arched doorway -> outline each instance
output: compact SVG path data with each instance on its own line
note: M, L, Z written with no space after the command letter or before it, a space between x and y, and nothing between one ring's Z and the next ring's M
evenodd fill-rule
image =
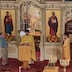
M65 32L69 34L70 42L70 48L71 60L72 58L72 47L71 49L72 45L72 20L70 20L66 22L65 27Z
M39 47L40 42L41 28L41 19L40 8L35 7L32 5L24 5L23 3L20 7L20 30L21 28L24 32L26 29L29 29L31 35L33 35L35 41L36 55L37 60L40 60L40 45Z

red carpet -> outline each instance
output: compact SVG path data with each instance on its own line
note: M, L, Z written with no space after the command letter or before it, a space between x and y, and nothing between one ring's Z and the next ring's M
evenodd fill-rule
M0 72L4 72L4 70L10 70L10 72L18 72L18 67L23 63L21 62L20 62L16 59L8 59L8 65L4 66L1 65L1 58L0 61ZM31 69L25 70L22 69L22 72L43 72L44 67L48 64L48 61L36 61L38 62L34 62L36 63L31 65ZM59 66L59 72L63 72L63 68L60 66L59 61L56 63L56 66ZM67 68L67 72L72 72L72 62L70 62L70 66L68 67Z

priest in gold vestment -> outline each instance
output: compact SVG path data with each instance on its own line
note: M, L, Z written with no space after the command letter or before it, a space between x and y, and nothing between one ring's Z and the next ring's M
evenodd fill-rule
M70 40L67 33L64 33L64 38L63 51L63 57L65 60L69 60L70 62Z
M29 30L26 30L26 35L23 36L21 40L21 42L19 46L19 60L22 61L23 61L23 63L22 68L25 69L30 68L29 62L32 60L36 61L35 47L34 40L33 36L29 34Z

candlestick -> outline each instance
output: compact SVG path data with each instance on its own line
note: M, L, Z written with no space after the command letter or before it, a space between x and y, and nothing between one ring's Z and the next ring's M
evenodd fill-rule
M64 68L63 71L66 72L66 67L69 66L69 60L62 60L61 58L60 62L61 66L65 67Z
M21 72L21 66L19 66L19 72Z

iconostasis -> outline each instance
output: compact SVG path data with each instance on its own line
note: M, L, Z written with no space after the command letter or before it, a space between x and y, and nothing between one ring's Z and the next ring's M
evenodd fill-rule
M1 2L0 5L0 24L1 22L0 27L0 31L5 33L4 22L4 18L6 14L7 10L9 13L9 18L10 16L13 22L13 28L12 35L15 36L14 38L16 37L17 39L15 40L19 40L18 34L18 30L22 30L26 31L24 30L29 29L31 33L34 32L38 32L36 31L40 32L41 30L41 34L38 35L41 37L40 40L41 38L40 43L40 48L41 48L40 53L41 57L40 55L41 60L45 59L46 58L47 60L47 56L49 59L49 56L47 55L51 55L51 52L54 53L52 49L51 51L51 46L55 47L51 44L54 44L56 48L57 47L58 49L62 48L59 46L62 45L60 41L60 39L62 35L65 31L65 25L67 22L72 20L72 6L71 2L67 0L65 0L67 2L65 3L64 4L64 0L61 1L62 0L57 0L61 2L60 3L55 0L47 4L45 3L40 3L41 0L29 0L31 1L27 0L22 0L19 2L13 2L15 3L11 2L13 3L9 2ZM55 23L57 22L55 21L59 22L57 24L57 29L54 33L52 29L51 30L52 33L50 33L50 27L48 22L50 18L52 15L52 13L54 13L56 17L54 17L58 20L53 19L52 22ZM72 34L70 34L70 39L72 42ZM49 34L57 34L53 36L52 36ZM45 2L47 2L50 0L45 0ZM38 33L36 33L35 36L39 34ZM44 51L48 51L49 52L44 52ZM72 25L71 26L72 23L70 23L71 27ZM48 54L44 54L44 53L48 53ZM46 40L44 39L45 37L46 39ZM55 3L53 2L56 1ZM9 36L8 38L10 39ZM59 51L61 52L60 49ZM54 55L53 53L52 55ZM70 2L70 5L69 3ZM45 49L47 50L44 50ZM57 56L57 53L56 54Z
M14 5L10 3L5 5L4 7L7 7L2 9L1 7L1 25L2 27L1 28L3 32L5 31L4 24L4 16L6 15L6 11L8 11L12 18L13 24L13 28L12 35L14 35L14 37L17 33L17 29L20 30L18 29L22 30L26 31L24 30L29 29L31 33L32 32L39 31L44 32L44 31L42 31L45 30L45 34L43 35L46 36L47 40L45 41L50 41L48 39L52 38L51 39L53 38L51 37L50 36L50 28L48 23L49 19L52 15L52 11L53 13L54 11L58 21L58 25L56 33L56 34L59 39L61 35L64 31L64 27L65 23L64 20L68 18L72 18L70 17L66 17L66 15L63 21L63 18L65 14L64 13L67 9L71 8L71 3L70 6L68 6L69 4L66 5L66 8L64 3L63 3L59 5L59 4L54 3L54 4L53 6L52 2L48 4L41 4L36 1L41 1L39 0L35 1L34 2L32 1L25 1L21 3L14 3ZM41 25L45 26L42 28L44 29L42 30L41 29ZM50 0L43 0L48 2ZM42 15L42 12L44 9L44 13ZM43 17L41 16L45 16L45 19L43 19ZM12 5L14 8L11 9ZM42 18L43 20L42 22ZM62 26L63 24L63 28Z

